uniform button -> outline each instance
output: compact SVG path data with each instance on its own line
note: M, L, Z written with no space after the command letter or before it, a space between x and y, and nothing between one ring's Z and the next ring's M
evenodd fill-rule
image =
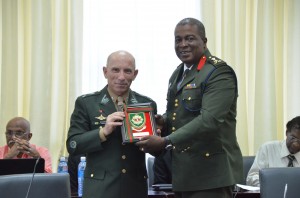
M144 175L144 179L147 179L146 175L145 177Z
M171 119L175 120L177 118L174 117Z
M188 100L191 100L191 97L188 97Z
M179 106L178 105L178 103L175 103L175 107Z
M175 131L176 130L175 127L172 127L172 131Z
M211 155L208 153L206 153L205 156L208 157Z
M122 159L126 159L126 155L122 155Z
M176 104L178 101L178 99L175 99Z
M173 113L173 116L176 116L176 113Z
M95 175L92 174L89 176L93 177Z
M126 173L126 169L122 169L122 173Z

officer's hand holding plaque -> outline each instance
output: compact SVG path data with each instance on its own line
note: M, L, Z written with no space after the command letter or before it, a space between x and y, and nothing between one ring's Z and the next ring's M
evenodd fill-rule
M144 136L152 135L156 135L155 117L154 116L153 109L150 104L152 103L139 103L126 106L123 102L122 106L125 116L122 127L122 133L123 143L133 143L139 141L140 138Z

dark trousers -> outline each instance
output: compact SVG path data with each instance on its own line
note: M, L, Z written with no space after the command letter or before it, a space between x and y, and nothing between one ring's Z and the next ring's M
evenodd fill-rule
M175 193L175 198L232 198L232 186L230 186L226 187L218 188L205 190L193 191L177 192L173 192Z

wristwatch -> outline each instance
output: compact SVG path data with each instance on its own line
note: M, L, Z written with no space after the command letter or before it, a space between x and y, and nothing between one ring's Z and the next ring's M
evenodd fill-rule
M173 145L169 137L170 136L166 136L165 138L164 136L165 144L165 148L166 150L170 150L173 149Z

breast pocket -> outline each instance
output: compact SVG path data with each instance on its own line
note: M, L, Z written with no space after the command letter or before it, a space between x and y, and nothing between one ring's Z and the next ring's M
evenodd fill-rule
M186 110L193 111L199 111L202 107L202 97L203 95L200 88L196 88L194 89L184 89L182 93L182 104Z

